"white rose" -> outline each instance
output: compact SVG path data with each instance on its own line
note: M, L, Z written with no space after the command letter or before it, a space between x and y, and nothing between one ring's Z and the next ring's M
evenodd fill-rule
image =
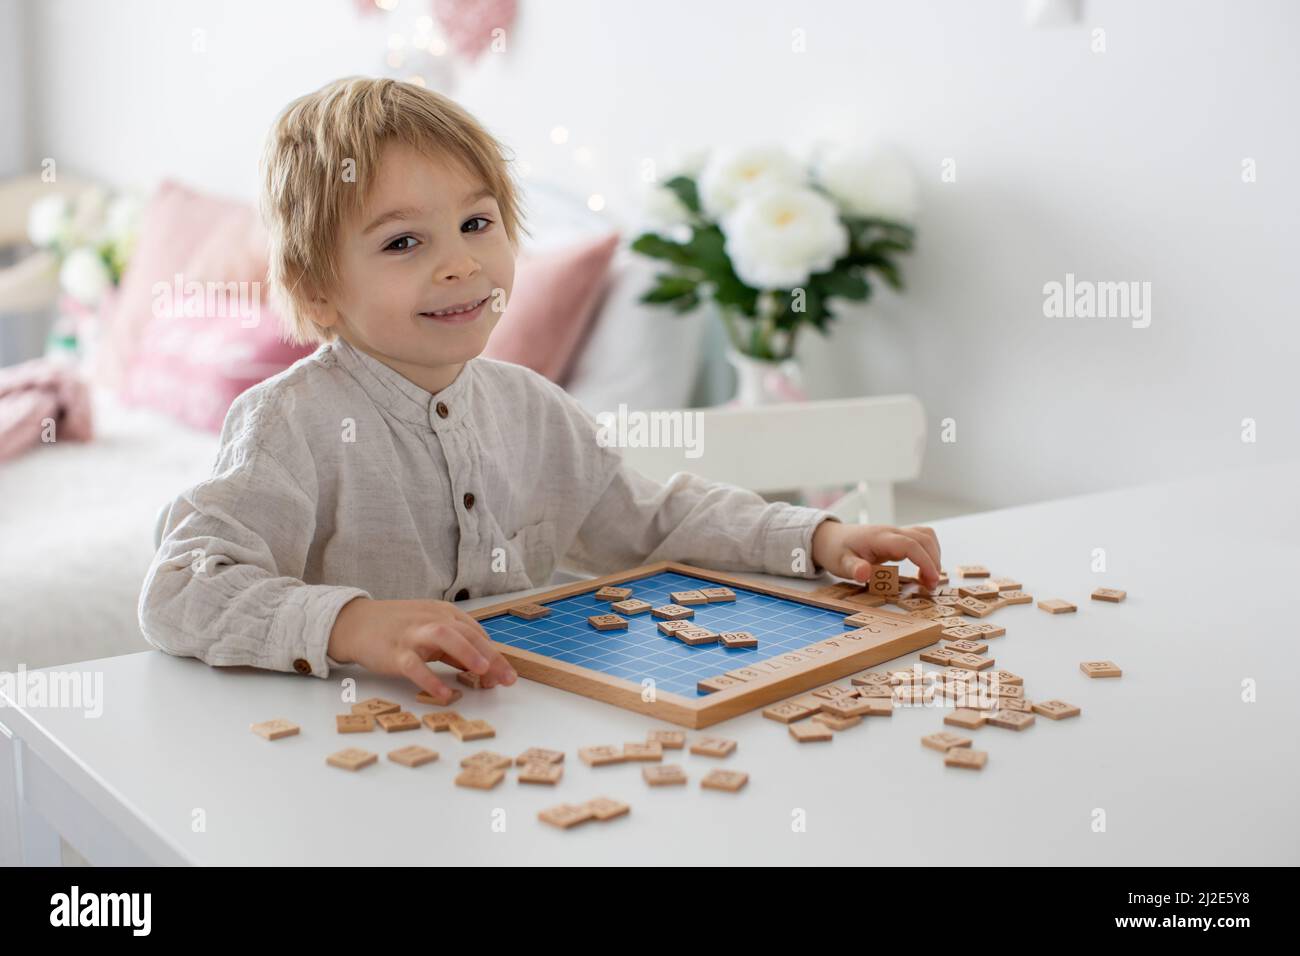
M121 242L133 238L142 213L142 204L135 196L121 195L112 200L107 209L104 228L105 236L115 242Z
M651 185L645 192L642 203L642 217L646 228L658 231L667 231L691 221L691 213L674 191L660 185Z
M64 196L56 194L41 198L29 207L27 225L28 236L31 242L38 247L47 247L55 243L64 227L68 216L68 204Z
M850 214L910 223L915 214L917 202L917 186L910 167L897 154L882 151L870 152L858 147L840 147L827 152L816 165L816 179Z
M805 187L773 187L742 201L724 221L725 247L738 276L751 287L762 289L787 289L804 284L811 274L828 270L849 248L849 236L833 203L817 192Z
M771 187L802 185L806 179L802 166L782 147L752 147L738 150L722 151L713 156L702 171L698 184L702 207L715 218L720 218L732 211L743 198Z
M62 288L76 299L89 307L96 305L111 283L111 277L101 257L90 247L82 247L72 251L65 259L60 270L59 278Z

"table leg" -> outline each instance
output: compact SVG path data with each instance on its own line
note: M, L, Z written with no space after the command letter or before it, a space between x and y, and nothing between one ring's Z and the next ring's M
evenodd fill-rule
M0 723L0 865L61 866L61 857L59 836L43 817L28 804L24 796L23 781L23 760L24 744L8 728Z

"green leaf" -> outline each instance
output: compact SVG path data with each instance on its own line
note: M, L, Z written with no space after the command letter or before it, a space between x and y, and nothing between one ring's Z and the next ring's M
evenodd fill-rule
M661 274L656 277L656 285L641 297L642 302L655 304L668 303L688 295L695 295L698 284L696 280L670 274Z
M678 175L664 183L664 187L675 193L684 206L693 213L698 214L701 208L696 183L688 177Z
M631 245L631 250L652 258L665 259L680 265L688 266L693 264L694 258L685 245L674 242L654 233L645 233L638 237Z
M860 274L841 269L826 273L817 277L820 292L825 295L857 300L866 299L870 292L869 285Z

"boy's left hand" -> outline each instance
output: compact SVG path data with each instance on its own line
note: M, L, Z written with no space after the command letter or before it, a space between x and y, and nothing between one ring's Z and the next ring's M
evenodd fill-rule
M856 525L826 519L815 530L812 543L814 562L834 575L864 583L868 580L872 566L907 559L917 566L921 584L929 590L938 586L940 563L940 548L935 534L931 528L918 526L904 528L882 525Z

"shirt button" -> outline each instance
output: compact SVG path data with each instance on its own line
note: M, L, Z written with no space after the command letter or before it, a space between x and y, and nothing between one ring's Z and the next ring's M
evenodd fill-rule
M312 671L312 666L307 660L300 658L295 660L293 664L294 670L300 674L310 674Z
M449 407L443 402L439 401L435 407L437 414L442 418L447 418L449 414Z
M468 510L472 510L475 503L475 496L471 493L466 493L463 498L464 507Z
M462 588L456 593L455 598L456 601L460 601L467 600L470 596L470 592L466 589Z

